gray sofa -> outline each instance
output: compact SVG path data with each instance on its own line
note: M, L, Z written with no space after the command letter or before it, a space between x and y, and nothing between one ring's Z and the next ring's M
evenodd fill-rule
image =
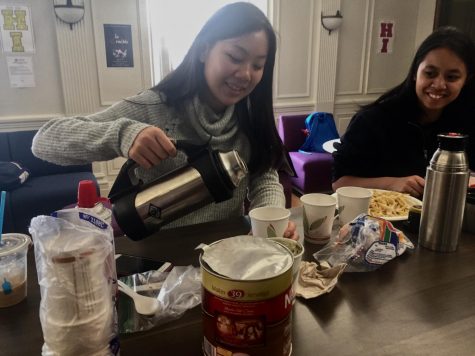
M76 202L77 198L77 188L80 180L95 180L97 187L97 181L92 172L92 165L70 166L60 166L52 164L37 158L31 153L31 144L36 131L16 131L14 132L0 132L0 161L17 162L29 171L30 175L26 182L19 187L8 192L5 207L5 213L3 230L5 233L10 232L28 233L28 228L32 218L39 215L48 215L54 211Z

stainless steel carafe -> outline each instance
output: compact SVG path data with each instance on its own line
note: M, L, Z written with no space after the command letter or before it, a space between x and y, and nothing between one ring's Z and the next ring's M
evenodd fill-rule
M467 136L454 133L438 134L439 147L433 156L427 169L426 173L421 220L419 234L419 244L429 249L442 252L451 252L456 250L461 232L469 176L468 161L465 151Z
M248 172L246 164L235 150L228 152L221 152L211 149L206 145L199 146L182 141L176 141L176 147L188 155L188 164L156 179L146 184L142 184L134 175L137 164L131 160L127 161L121 169L109 195L113 208L113 212L116 222L125 234L132 239L137 240L144 238L157 231L164 225L212 202L221 202L231 198L235 189Z

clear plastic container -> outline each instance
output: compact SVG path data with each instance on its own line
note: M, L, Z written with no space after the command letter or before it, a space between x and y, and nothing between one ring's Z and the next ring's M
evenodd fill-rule
M0 307L6 307L14 305L22 301L27 295L27 253L31 240L29 236L24 234L10 233L2 235L2 240L0 246Z

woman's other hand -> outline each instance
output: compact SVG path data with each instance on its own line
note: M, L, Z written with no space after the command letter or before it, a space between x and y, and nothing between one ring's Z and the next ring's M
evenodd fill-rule
M407 193L417 198L421 197L423 193L425 181L422 177L415 175L411 176L403 177L391 177L391 181L389 183L387 189L390 190L399 192L403 193Z
M298 241L299 237L296 225L291 219L288 224L288 226L285 232L284 233L284 237L287 238Z
M425 182L423 178L414 174L413 176L399 177L376 177L372 178L349 176L343 176L333 183L332 186L335 191L338 187L348 186L355 186L373 189L381 189L394 191L409 194L417 198L421 197L423 193Z
M176 147L172 142L160 128L151 126L153 127L148 127L138 133L127 155L142 167L148 169L158 164L169 157L173 157L176 156Z

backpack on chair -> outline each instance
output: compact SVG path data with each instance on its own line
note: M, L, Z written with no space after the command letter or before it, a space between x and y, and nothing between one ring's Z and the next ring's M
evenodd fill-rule
M299 150L299 152L307 153L312 152L318 152L322 153L326 152L322 146L326 141L339 138L339 136L332 113L322 112L314 112L308 116L305 120L307 138Z

